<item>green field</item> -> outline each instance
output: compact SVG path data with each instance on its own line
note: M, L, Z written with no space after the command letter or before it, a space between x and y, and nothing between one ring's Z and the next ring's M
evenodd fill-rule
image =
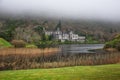
M11 47L12 45L7 41L2 38L0 38L0 47Z
M15 70L11 71L13 70L7 71L0 71L0 80L120 80L120 64L111 64L113 65L108 65L92 66L83 66L69 67L61 68L45 69L39 69L23 70Z

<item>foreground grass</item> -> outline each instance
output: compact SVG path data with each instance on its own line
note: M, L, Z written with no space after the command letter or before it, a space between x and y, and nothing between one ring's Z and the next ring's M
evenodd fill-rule
M111 64L113 65L108 65L92 66L83 66L69 67L61 68L45 69L38 69L24 70L6 71L0 71L0 80L120 80L120 64Z

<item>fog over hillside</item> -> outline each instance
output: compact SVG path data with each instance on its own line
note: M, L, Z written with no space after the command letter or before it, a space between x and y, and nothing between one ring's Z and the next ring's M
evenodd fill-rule
M29 31L29 34L31 34L36 31L33 30L34 26L39 25L46 27L48 30L52 30L55 28L59 21L61 21L62 29L63 31L71 30L80 35L84 35L85 36L86 34L93 37L94 39L102 41L108 41L110 37L111 37L116 34L120 33L120 0L0 0L0 33L5 35L8 36L4 39L9 40L10 40L16 36L15 31L16 33L18 32L14 30L22 30L24 27L24 29ZM11 35L6 35L6 33L8 33ZM45 22L45 25L42 24ZM11 37L8 39L6 38ZM1 36L5 37L2 35L1 35Z
M24 17L29 15L31 18L31 16L38 17L44 17L65 19L63 18L72 19L81 19L98 20L115 21L120 21L120 0L0 0L0 13L2 16L5 15L16 17L20 16Z

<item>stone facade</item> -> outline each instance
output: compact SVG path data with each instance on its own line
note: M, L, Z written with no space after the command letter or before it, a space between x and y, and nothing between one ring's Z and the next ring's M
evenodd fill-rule
M74 34L71 30L69 33L65 33L61 31L60 31L59 27L56 31L46 31L45 29L45 35L53 35L54 39L56 40L60 40L62 42L67 41L65 40L70 41L84 42L85 40L85 36L79 36L78 34Z

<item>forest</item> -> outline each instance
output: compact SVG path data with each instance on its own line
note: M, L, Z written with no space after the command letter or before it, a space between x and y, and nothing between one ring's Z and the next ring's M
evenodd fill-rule
M19 19L15 18L0 18L0 37L3 38L8 41L17 40L23 40L28 43L38 42L36 41L41 40L42 40L42 33L40 27L43 27L47 29L48 30L53 30L56 29L54 28L58 26L60 20L61 24L61 27L63 32L66 32L71 30L80 35L85 36L86 36L86 37L89 41L87 42L93 41L97 41L101 43L103 43L107 41L111 40L111 38L117 34L119 34L120 32L120 25L119 27L120 23L118 22L110 22L100 21L78 20L65 20L47 19L42 18L40 19L35 19L29 18L31 19L25 18L24 19L18 18ZM49 38L47 35L46 38L47 39L49 40Z

